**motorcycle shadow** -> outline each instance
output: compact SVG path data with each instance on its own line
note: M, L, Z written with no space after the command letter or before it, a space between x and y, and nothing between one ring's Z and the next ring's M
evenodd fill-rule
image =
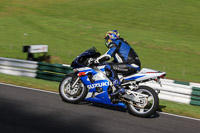
M125 108L121 107L113 106L105 104L93 102L87 101L83 101L78 103L80 105L85 105L97 107L107 109L118 111L124 112L128 112L127 111Z
M128 110L126 108L115 106L113 106L105 104L92 102L86 101L80 103L78 104L83 104L81 105L86 104L90 106L101 108L112 110L121 112L126 113L128 113ZM160 116L159 112L156 112L150 117L144 119L152 119L160 117ZM136 115L135 117L137 117Z
M100 103L98 103L88 102L92 105L91 106L107 109L117 111L123 112L127 112L127 110L125 108L116 106L109 105Z

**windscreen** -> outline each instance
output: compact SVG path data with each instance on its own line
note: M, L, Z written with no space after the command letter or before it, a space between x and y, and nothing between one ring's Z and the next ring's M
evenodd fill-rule
M87 62L89 58L96 58L100 56L101 55L95 47L93 47L85 51L75 58L76 59L72 62L71 67L75 68L84 67L82 66L87 66Z

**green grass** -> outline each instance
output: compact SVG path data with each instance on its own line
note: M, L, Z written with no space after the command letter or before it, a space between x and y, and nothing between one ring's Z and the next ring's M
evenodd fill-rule
M188 104L177 103L169 101L164 100L160 100L159 112L160 111L170 113L184 116L196 118L200 119L200 106L186 105Z
M200 1L194 0L106 0L37 0L37 2L30 0L0 0L0 57L5 57L22 59L26 59L26 53L22 53L22 45L47 44L49 47L49 53L52 57L52 63L61 63L70 64L73 59L81 52L93 46L94 46L102 53L108 51L104 45L104 35L109 30L117 29L120 33L130 44L137 52L142 62L142 67L150 68L167 72L167 78L185 81L200 82L200 14ZM48 90L57 91L58 83L54 82L46 81L35 79L25 78L0 74L0 82L5 82L19 85ZM162 101L161 102L162 111L173 113L200 118L199 107ZM24 33L29 34L24 36Z
M49 45L49 54L52 55L52 62L63 63L69 64L79 53L95 45L99 51L103 53L107 51L106 47L104 45L104 34L109 30L118 29L122 37L124 37L138 53L142 63L142 67L150 68L167 72L167 78L186 81L200 82L200 37L199 39L200 31L200 1L194 0L170 0L166 1L160 0L92 0L44 0L37 0L37 2L29 0L1 0L0 5L0 56L13 58L26 59L26 54L22 52L22 45L45 44ZM25 33L29 34L26 36L23 34Z
M25 77L14 76L2 74L0 74L0 82L12 84L29 87L34 88L51 91L58 92L59 83L57 82L48 81L44 80L37 79ZM195 118L199 118L200 120L200 106L195 106L184 104L178 103L162 100L160 100L160 102L159 111L171 113L181 115Z
M3 83L13 84L16 85L28 87L39 89L51 91L58 92L59 83L57 82L50 81L38 79L26 77L12 76L13 75L0 74L0 82Z

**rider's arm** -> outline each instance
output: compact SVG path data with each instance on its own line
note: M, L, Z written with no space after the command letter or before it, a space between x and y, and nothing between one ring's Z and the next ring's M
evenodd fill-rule
M103 55L102 55L95 60L95 63L101 63L109 60L114 54L116 50L117 49L116 44L111 44L111 46L110 46L108 51Z

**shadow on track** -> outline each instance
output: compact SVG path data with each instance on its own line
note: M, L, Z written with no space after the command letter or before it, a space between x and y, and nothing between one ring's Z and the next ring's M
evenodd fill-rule
M83 117L79 118L75 117L70 117L70 115L63 116L64 113L62 111L62 115L58 115L61 113L57 112L54 116L54 113L45 112L45 110L37 110L32 106L24 106L24 104L14 103L18 101L7 100L2 98L0 98L0 132L3 133L71 133L71 132L75 133L77 132L92 133L97 132L91 129L90 127L90 123L84 120L86 119L90 119L91 123L95 123L94 119L90 118L85 118ZM30 107L32 108L27 108Z
M83 104L87 104L91 106L102 108L116 111L119 111L123 113L128 113L127 109L126 109L122 107L113 106L100 103L85 102L80 103ZM157 111L155 114L150 117L144 119L149 119L156 118L160 117L159 113ZM130 115L131 117L131 114Z

